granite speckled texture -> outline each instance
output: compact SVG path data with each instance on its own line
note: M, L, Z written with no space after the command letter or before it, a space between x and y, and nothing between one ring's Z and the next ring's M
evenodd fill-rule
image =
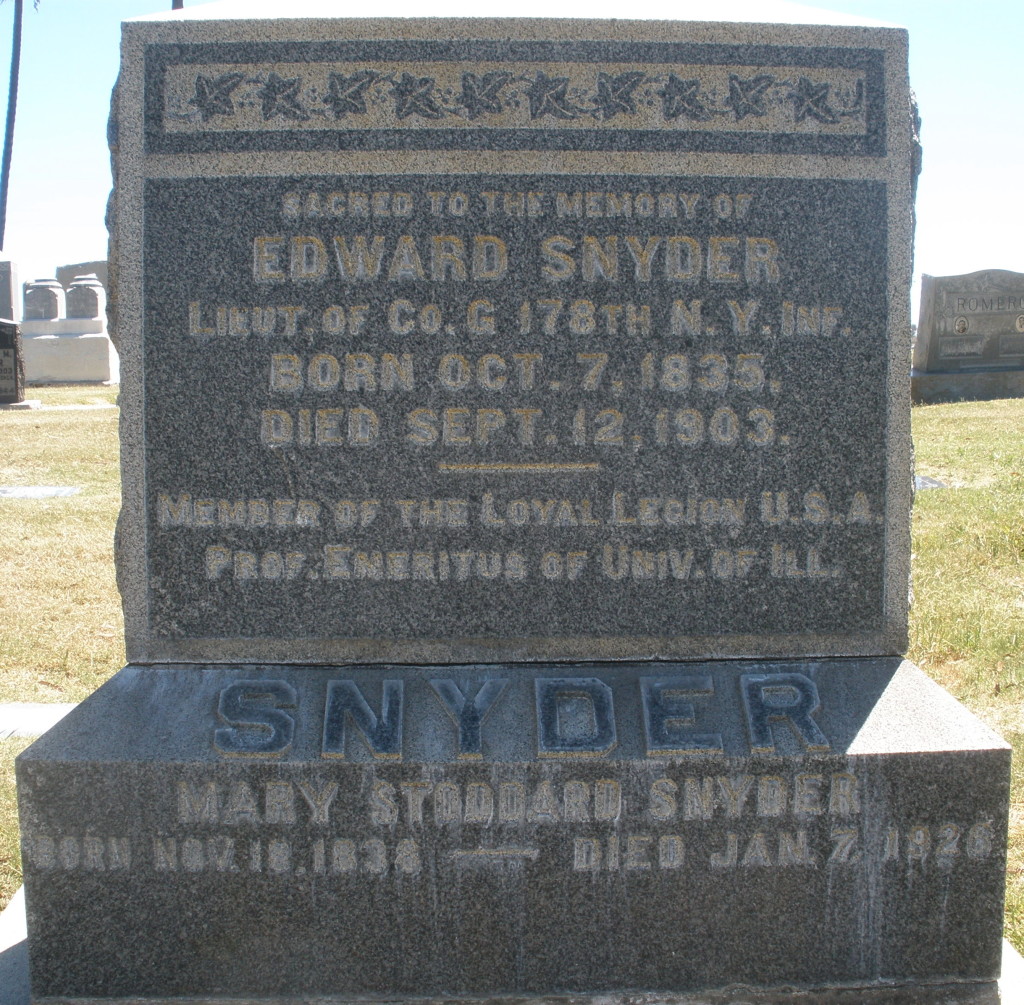
M715 989L734 983L770 988L994 978L998 970L1009 754L1007 746L912 666L891 659L646 665L598 664L490 668L128 667L21 757L19 767L33 987L37 998L134 995L514 994Z
M909 470L905 381L912 141L903 32L898 29L485 19L441 21L135 22L126 31L117 141L118 330L124 359L125 499L119 554L129 657L141 661L418 662L901 654L905 644Z
M23 350L19 327L15 322L0 321L0 404L15 404L24 402L25 398L24 386L25 382Z
M992 1002L997 995L1010 749L901 656L905 646L911 479L906 375L913 136L902 30L850 25L516 19L246 20L230 2L222 20L151 18L127 25L112 141L116 171L112 308L122 357L123 506L117 552L130 665L20 757L18 767L33 994L36 1003L382 1000L409 997L629 1002Z

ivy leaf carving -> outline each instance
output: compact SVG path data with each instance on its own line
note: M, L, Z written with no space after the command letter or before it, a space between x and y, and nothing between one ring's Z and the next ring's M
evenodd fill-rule
M536 79L526 91L529 101L531 119L537 119L549 114L561 119L578 119L579 109L572 105L567 96L569 77L550 78L542 72L538 72Z
M664 88L658 93L663 103L663 114L666 119L676 119L682 117L696 121L705 121L711 118L711 113L699 95L700 81L696 79L684 80L670 73Z
M796 88L788 94L795 104L795 121L799 123L810 117L823 124L836 124L840 118L828 103L828 98L830 87L829 83L815 84L806 77L800 77Z
M499 114L503 109L500 97L500 91L512 78L512 74L502 71L488 72L481 77L469 72L462 74L462 91L460 101L461 105L466 108L470 119L475 119L484 114Z
M441 119L446 112L436 103L434 96L435 79L428 77L417 78L407 72L403 72L402 77L395 85L394 90L397 117L401 119L414 114L433 120Z
M768 89L775 81L772 75L761 74L747 80L742 79L734 74L729 74L729 94L724 103L733 110L737 121L741 120L748 115L762 116L766 115L765 96Z
M636 113L636 105L632 93L646 78L646 73L633 71L614 76L602 72L598 74L597 89L597 96L592 99L597 106L602 119L607 120L619 113Z
M329 73L328 91L321 101L333 110L335 118L341 118L348 114L366 114L366 91L379 76L374 70L361 70L349 76L336 73Z
M212 78L202 74L198 75L195 82L195 93L188 103L197 106L201 114L202 121L207 121L217 115L233 115L235 111L231 95L244 79L244 73L229 73Z
M846 108L837 114L843 116L858 115L863 108L864 98L864 80L858 79L856 83L854 100L852 104L848 104Z
M269 119L277 115L294 120L305 120L310 117L299 100L299 89L302 78L282 78L272 71L258 93L262 103L263 119Z

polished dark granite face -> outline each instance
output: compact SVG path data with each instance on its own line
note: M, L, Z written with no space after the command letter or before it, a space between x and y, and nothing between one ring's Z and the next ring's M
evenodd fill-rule
M493 667L127 667L20 759L19 779L34 988L37 996L388 994L397 995L584 993L625 990L682 992L731 984L810 987L933 978L992 978L999 961L1009 748L916 669L895 659Z
M0 404L14 404L24 401L24 362L20 332L17 323L0 321Z
M906 413L890 364L902 341L910 118L885 67L900 56L898 31L826 48L809 28L755 40L748 30L705 25L655 36L640 22L607 39L500 41L484 26L476 37L347 40L317 28L309 41L153 35L135 68L146 99L138 156L151 165L117 234L142 257L140 310L119 320L128 350L126 414L136 430L121 552L131 655L141 660L426 661L896 654L904 650L909 484Z
M147 355L145 412L151 624L159 639L282 638L413 640L589 639L594 658L628 639L721 638L721 644L776 647L782 635L842 652L851 638L884 634L885 387L885 189L876 182L686 179L701 219L556 218L565 179L402 177L412 217L369 221L281 220L281 209L296 189L324 188L332 179L150 181L147 186ZM585 177L572 180L598 202L678 199L678 179ZM486 219L486 193L521 186L551 211L541 217ZM429 191L459 184L476 218L441 221L431 217ZM742 187L751 203L745 221L714 221L714 192ZM288 276L296 260L318 278L303 285ZM380 179L355 178L346 183L367 191ZM221 220L237 220L244 232L225 231ZM845 221L841 234L828 225L838 212Z

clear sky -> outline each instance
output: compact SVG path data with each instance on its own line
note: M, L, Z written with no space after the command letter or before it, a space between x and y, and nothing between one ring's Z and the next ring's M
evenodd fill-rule
M1016 0L829 0L814 6L900 24L911 31L911 82L918 96L923 121L924 167L918 195L915 274L951 275L992 267L1024 272L1024 132L1017 103L1024 93L1021 40L1024 35L1024 4ZM21 280L53 275L57 265L106 257L103 215L110 184L105 132L110 90L117 72L120 20L170 9L170 0L41 0L37 10L26 0L21 81L4 257L17 261ZM13 1L0 4L0 94L6 94ZM585 6L574 0L551 13L567 12ZM429 14L431 8L409 2L410 13ZM352 3L338 1L338 13L354 12ZM187 8L199 6L198 0L184 0ZM666 4L664 16L672 16L673 4Z

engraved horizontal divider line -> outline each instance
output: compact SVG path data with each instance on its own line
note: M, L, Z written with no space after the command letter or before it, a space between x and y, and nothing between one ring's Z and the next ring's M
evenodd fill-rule
M222 43L187 46L150 45L146 51L146 153L188 153L248 150L478 149L509 150L657 150L885 157L886 151L884 116L884 56L881 50L681 43L559 42L460 40L444 41L297 43ZM211 120L235 107L230 93L247 78L242 69L258 64L354 64L335 87L337 101L359 107L373 83L354 76L375 62L398 68L401 63L462 63L451 79L489 62L519 67L537 90L528 99L546 127L449 125L456 117L432 95L433 80L404 71L400 81L382 76L375 83L392 82L397 93L391 119L398 115L398 101L421 124L351 129L352 114L338 120L340 126L309 128L295 79L274 73L273 86L263 88L270 118L262 120L258 109L247 120L264 128L233 129L209 128ZM678 128L670 118L654 129L625 125L628 115L645 114L644 126L652 125L654 108L636 108L640 69L608 74L600 64L664 67L663 94L653 95L674 112L681 103L699 114L703 99L694 99L693 82L672 73L672 69L717 68L731 93L698 128ZM762 69L806 70L816 76L789 81L775 101L832 132L799 132L795 121L788 131L706 127L714 118L738 123L768 114L764 92L783 83ZM195 90L191 98L207 106L210 118L194 132L166 119L168 90L187 73ZM573 102L558 79L526 63L589 67L588 86L598 86L592 109ZM477 95L484 105L503 104L494 90L498 80L476 74ZM849 106L828 99L839 70L845 87L855 87L858 96ZM864 122L861 132L837 133L834 125L854 119ZM240 69L199 80L201 66ZM735 70L750 70L754 76L742 79ZM320 66L317 71L328 81L330 71ZM729 73L739 78L735 93ZM178 105L192 100L177 94ZM290 127L274 124L279 115ZM781 108L772 117L783 122ZM529 123L528 110L519 117ZM551 118L560 124L548 129Z
M154 155L146 159L142 175L147 179L326 177L348 174L374 175L382 178L440 173L439 158L444 157L443 173L453 178L476 175L533 176L538 174L536 151L459 150L446 157L440 151L420 150L390 150L386 159L374 150L321 151L252 151L195 153L188 156ZM732 154L660 151L646 152L639 168L635 153L627 151L572 150L560 153L556 163L539 172L564 179L581 174L607 177L684 179L700 174L756 180L767 178L764 159L755 154ZM840 180L888 182L889 172L884 159L833 161L833 178ZM773 177L804 179L820 177L820 164L800 155L777 155L772 161Z
M439 472L448 473L469 473L486 474L505 473L548 474L587 473L602 470L600 462L469 462L438 462L436 467Z
M449 857L457 859L525 859L535 861L539 858L540 852L538 848L503 847L482 847L473 849L456 849L449 852Z

